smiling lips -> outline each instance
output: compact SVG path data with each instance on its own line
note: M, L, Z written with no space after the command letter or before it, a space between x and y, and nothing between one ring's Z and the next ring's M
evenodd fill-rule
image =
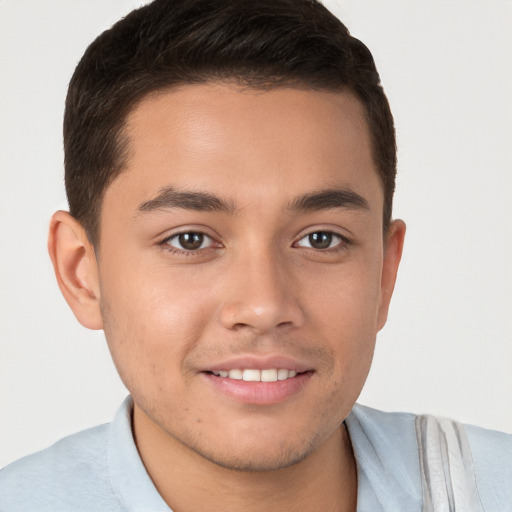
M313 361L277 354L264 356L260 355L247 354L214 363L200 372L213 389L238 403L264 406L271 405L286 401L302 391L315 373L315 365Z
M301 392L315 372L309 367L303 364L283 358L274 358L265 362L260 360L248 358L249 359L240 359L223 364L202 372L207 381L215 389L236 402L264 406L274 405L288 400L293 396Z
M252 368L250 369L234 369L227 371L212 371L213 374L219 377L237 380L242 380L248 382L270 382L283 381L294 377L298 374L295 370L281 369L265 369L261 370Z

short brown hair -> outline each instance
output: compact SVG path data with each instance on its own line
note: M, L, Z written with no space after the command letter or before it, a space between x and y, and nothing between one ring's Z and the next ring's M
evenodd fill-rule
M390 223L396 171L396 148L393 118L372 55L365 45L350 35L346 27L317 0L157 0L132 12L98 37L87 49L72 77L67 95L64 123L65 177L70 212L84 227L91 242L95 245L99 242L99 221L103 194L110 183L123 169L127 154L127 144L123 128L129 113L149 93L179 85L229 80L254 88L269 89L277 87L293 86L329 91L339 91L347 88L354 92L365 106L375 162L384 190L384 230Z

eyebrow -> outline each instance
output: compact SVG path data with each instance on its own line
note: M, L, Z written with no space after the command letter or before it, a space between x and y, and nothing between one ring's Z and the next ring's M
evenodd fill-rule
M209 193L190 191L178 191L171 187L167 187L162 189L156 197L141 204L138 208L138 212L153 212L159 210L165 210L179 208L198 211L211 212L225 212L230 213L234 212L235 208L233 204Z
M285 208L295 212L301 212L325 210L338 208L370 210L369 203L365 198L353 191L348 189L329 189L305 194L296 198Z
M138 208L138 212L151 212L179 208L197 211L210 212L235 213L236 208L232 201L225 200L209 193L196 191L178 191L171 187L162 188L156 197L140 204ZM285 211L299 212L316 211L340 208L370 210L369 205L366 199L360 195L348 189L329 189L305 194L295 198L285 207Z

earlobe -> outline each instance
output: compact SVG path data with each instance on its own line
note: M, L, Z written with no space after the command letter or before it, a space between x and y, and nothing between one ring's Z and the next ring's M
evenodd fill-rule
M66 211L58 211L52 216L49 233L48 248L59 287L63 295L79 322L86 327L92 329L103 329L101 316L98 271L96 258L93 247L90 243L81 224Z
M377 326L379 330L383 328L387 319L389 307L395 284L398 270L402 254L406 229L405 223L401 220L394 220L391 224L387 233L384 247L383 264L381 279L381 296L378 314Z

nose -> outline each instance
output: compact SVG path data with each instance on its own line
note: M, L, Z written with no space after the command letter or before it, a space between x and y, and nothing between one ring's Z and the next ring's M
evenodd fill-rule
M247 329L259 334L266 334L278 329L299 327L304 322L304 312L301 306L297 291L297 284L293 278L293 272L282 256L274 254L270 251L264 252L260 250L247 258L241 257L231 264L229 277L225 283L225 293L220 312L221 321L224 327L231 330Z

